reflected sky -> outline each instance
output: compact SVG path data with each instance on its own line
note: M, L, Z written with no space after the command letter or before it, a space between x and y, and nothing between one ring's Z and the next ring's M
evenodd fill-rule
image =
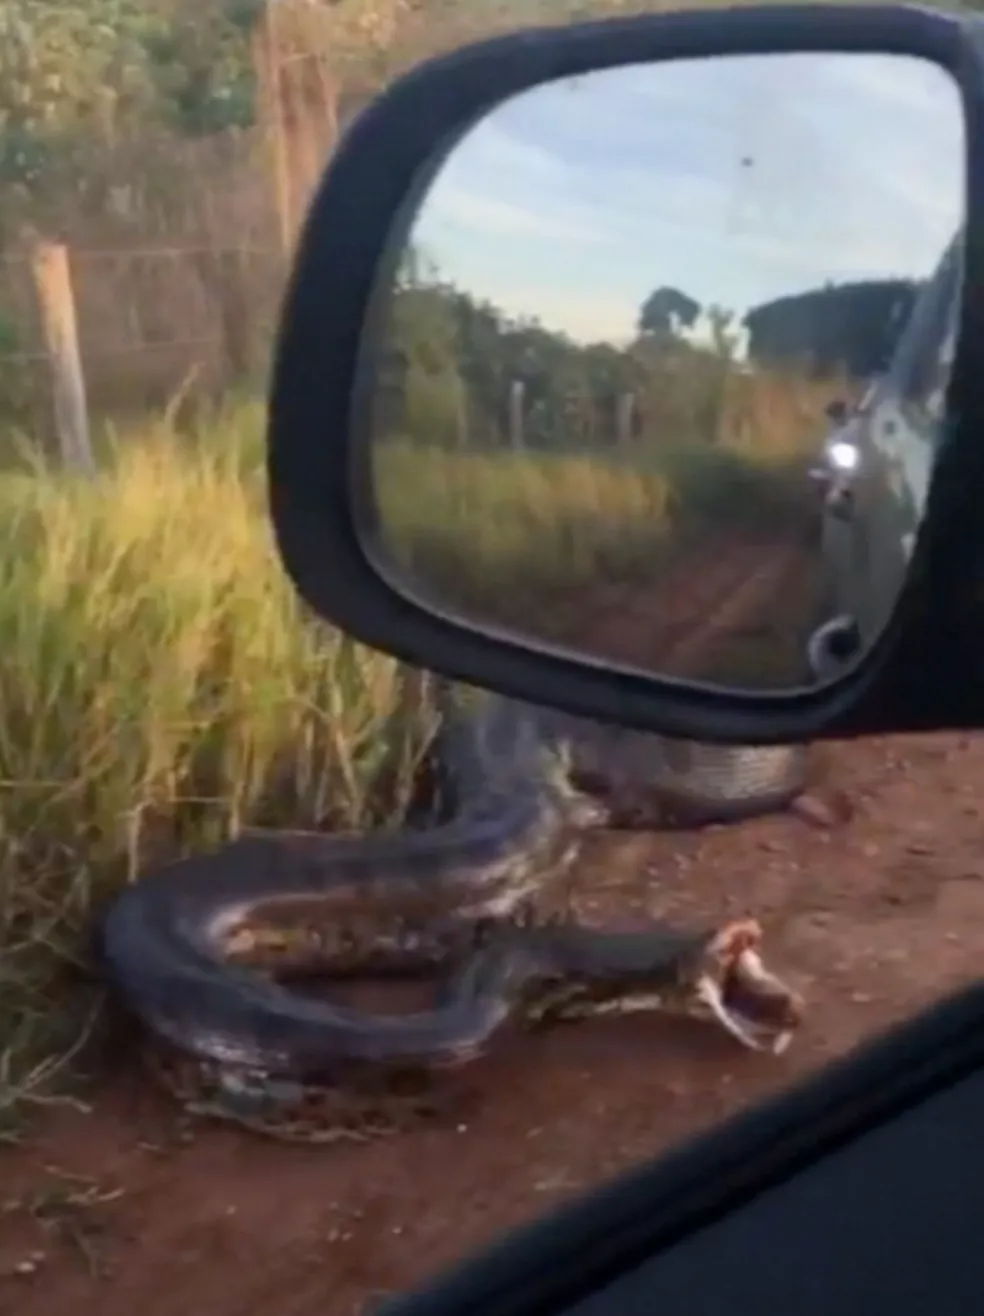
M534 89L503 104L461 141L437 179L414 226L413 238L447 278L518 317L535 318L582 341L629 339L642 301L657 287L674 286L705 305L715 303L743 313L756 303L823 285L867 278L927 276L956 230L964 211L964 132L959 90L947 74L925 60L889 55L800 54L691 60L599 72Z

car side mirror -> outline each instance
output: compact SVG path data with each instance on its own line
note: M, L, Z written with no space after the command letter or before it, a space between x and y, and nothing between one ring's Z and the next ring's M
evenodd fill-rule
M905 467L905 531L918 545L898 570L899 592L886 631L863 635L856 661L830 683L814 679L806 644L834 611L808 448L834 376L861 389L899 345L899 298L932 294L934 270L955 256L974 287L984 246L963 240L977 225L981 201L969 167L984 147L976 132L982 56L968 20L913 8L775 7L643 16L515 34L426 63L395 84L350 127L311 206L284 309L270 412L271 503L282 560L308 604L365 642L475 685L671 734L765 743L838 726L896 645L941 544L923 531L936 488L932 452ZM961 384L962 333L946 394L966 427L975 407ZM848 414L841 398L826 406L831 421ZM925 180L900 192L899 177Z

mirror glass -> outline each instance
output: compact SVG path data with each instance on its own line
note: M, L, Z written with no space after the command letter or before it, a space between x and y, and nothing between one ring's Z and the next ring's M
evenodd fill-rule
M957 84L936 64L897 55L803 53L640 64L552 82L502 103L459 141L436 173L377 301L364 378L376 518L373 554L400 589L475 626L613 665L733 688L788 689L835 677L878 637L904 582L942 432L944 402L958 327L965 179L963 111Z

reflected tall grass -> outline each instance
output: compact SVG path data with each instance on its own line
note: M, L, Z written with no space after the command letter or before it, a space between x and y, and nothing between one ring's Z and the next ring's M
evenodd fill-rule
M802 457L749 455L724 446L666 448L630 462L612 455L459 451L398 438L378 444L373 465L387 549L434 598L501 621L522 617L529 609L583 596L586 589L651 580L668 562L698 542L734 533L758 536L794 534L808 514Z

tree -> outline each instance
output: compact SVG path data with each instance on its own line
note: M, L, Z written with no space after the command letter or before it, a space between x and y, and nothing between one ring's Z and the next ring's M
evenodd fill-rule
M250 46L250 35L263 10L263 0L232 0L204 6L197 0L156 0L157 21L142 32L140 39L147 63L147 75L153 89L152 111L160 123L184 135L197 136L250 125L256 121L256 82Z
M691 328L701 312L701 305L676 288L662 287L650 294L641 307L638 320L638 331L642 334L655 334L665 336L676 336L682 328Z
M759 364L774 366L797 364L807 367L820 377L842 372L861 380L882 372L889 364L901 329L913 309L920 285L914 281L895 279L832 285L758 305L743 318L749 335L749 358Z
M727 400L728 382L733 366L738 340L734 327L734 313L718 305L710 305L706 313L711 333L711 352L715 360L716 368L712 371L707 390L705 418L702 428L711 442L717 442L720 438Z
M111 138L125 117L142 114L150 93L140 35L151 22L128 0L104 0L95 14L88 5L70 0L6 0L0 11L0 184L3 188L7 223L14 208L19 214L32 195L58 185L93 137L104 140Z
M5 201L3 220L8 233L27 221L45 226L49 214L71 197L95 210L105 204L107 190L118 182L104 164L124 139L144 134L146 150L163 128L189 136L248 123L253 119L252 71L249 57L247 0L236 0L240 7L202 6L189 0L160 0L152 7L133 0L6 0L0 8L0 181Z

